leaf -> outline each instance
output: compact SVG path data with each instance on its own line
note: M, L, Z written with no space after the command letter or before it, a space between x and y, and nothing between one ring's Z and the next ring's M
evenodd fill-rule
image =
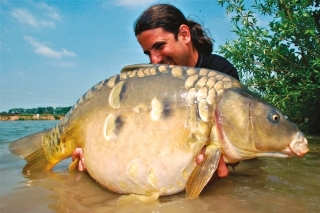
M314 1L305 0L301 1L268 0L262 1L255 0L251 7L243 4L243 0L230 1L224 0L218 0L218 2L222 1L232 16L231 20L235 23L234 31L236 38L225 45L221 45L220 52L237 67L241 81L249 85L251 89L278 106L285 108L290 116L298 117L304 114L311 114L310 106L306 107L308 103L313 102L320 99L320 42L319 29L314 21L312 14L318 9L312 5ZM261 15L271 14L268 18L270 24L258 25ZM254 8L254 11L249 9Z

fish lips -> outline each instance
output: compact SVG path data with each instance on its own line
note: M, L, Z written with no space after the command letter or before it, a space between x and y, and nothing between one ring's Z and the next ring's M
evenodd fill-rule
M308 141L307 140L303 135L303 134L298 133L298 134L294 140L292 140L288 147L284 150L283 149L283 153L287 154L289 156L296 156L301 157L309 151L308 145Z

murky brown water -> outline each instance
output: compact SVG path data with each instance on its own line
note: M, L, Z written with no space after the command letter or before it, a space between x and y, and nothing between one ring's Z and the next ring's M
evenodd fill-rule
M241 163L227 178L215 180L208 184L197 200L185 200L185 193L162 197L157 202L151 203L134 202L124 206L117 206L116 202L120 195L112 193L98 185L87 173L73 172L69 173L66 169L71 160L60 163L53 172L34 173L32 176L24 177L21 171L25 161L7 152L1 146L0 177L1 184L0 201L0 212L6 213L11 212L49 212L84 213L91 212L95 213L110 212L171 212L193 212L247 212L302 212L315 213L320 211L320 137L308 137L310 152L304 158L278 159L260 159Z

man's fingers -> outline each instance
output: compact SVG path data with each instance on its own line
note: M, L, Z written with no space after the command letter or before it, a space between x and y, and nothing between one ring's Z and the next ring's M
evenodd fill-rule
M86 167L84 157L84 153L82 148L76 148L72 153L72 161L76 161L74 160L79 159L78 168L78 170L82 172L82 171L86 171Z
M228 176L229 171L225 162L224 161L223 157L221 157L219 163L217 170L217 173L220 178L224 178Z

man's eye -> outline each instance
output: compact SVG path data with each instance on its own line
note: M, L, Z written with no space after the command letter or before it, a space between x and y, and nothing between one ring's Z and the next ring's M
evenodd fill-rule
M150 56L151 55L149 51L144 51L144 54L148 56L149 58Z
M153 47L158 50L159 50L163 48L165 44L166 43L158 43Z

